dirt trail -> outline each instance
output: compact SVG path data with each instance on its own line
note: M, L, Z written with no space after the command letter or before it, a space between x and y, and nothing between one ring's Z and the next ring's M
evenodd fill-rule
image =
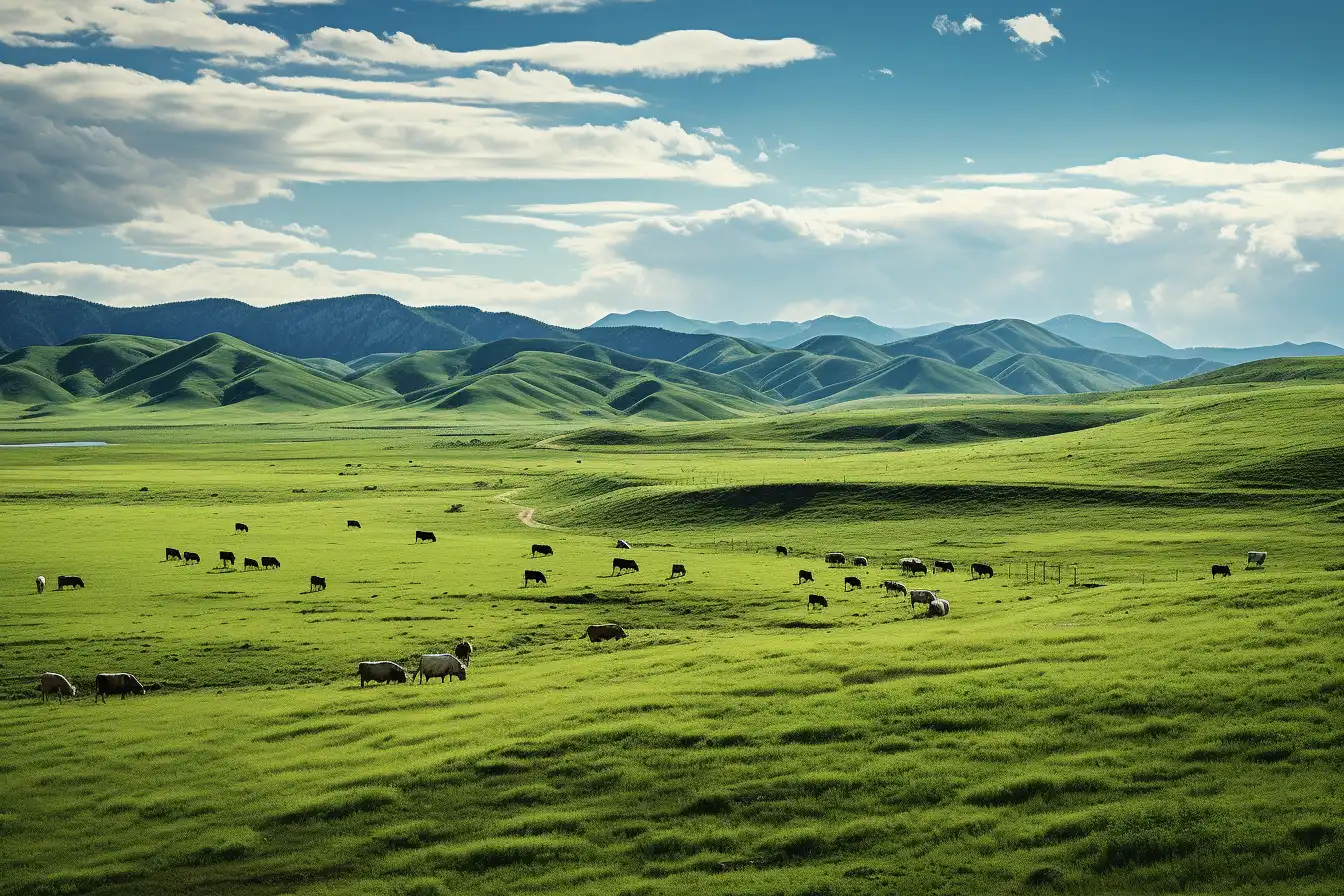
M511 498L519 489L515 489L498 494L496 498L502 502L518 508L517 517L522 524L530 528L547 529L554 528L535 521L535 508L521 506L514 503Z

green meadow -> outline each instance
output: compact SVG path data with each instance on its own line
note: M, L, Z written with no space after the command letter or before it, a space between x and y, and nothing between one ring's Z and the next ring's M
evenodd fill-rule
M344 407L326 410L77 408L43 417L0 403L0 443L106 440L108 447L0 449L0 892L18 894L293 894L316 896L554 893L607 894L1340 893L1344 870L1344 375L1312 362L1311 373L1211 374L1191 386L1040 398L882 398L831 410L690 423L548 422L544 418ZM355 664L449 650L464 637L477 649L466 682L359 687ZM940 590L952 615L932 620L877 587L909 556L954 560L957 572L902 581ZM91 692L97 671L133 671L151 692L95 704ZM43 670L63 673L80 688L74 701L39 703L34 682ZM594 646L583 633L591 622L619 622L629 638ZM867 570L827 568L826 551L867 556ZM242 557L277 556L279 571L242 571ZM202 554L199 567L164 560L167 546ZM640 573L612 577L614 556L638 560ZM82 575L86 589L55 591L58 574ZM523 588L525 569L545 571L549 586ZM1264 570L1244 569L1249 550L1269 552ZM992 563L996 577L972 579L971 562ZM827 596L829 609L808 611L808 593ZM416 529L434 530L437 544L413 544ZM530 557L533 542L554 546L554 557ZM1230 564L1231 578L1210 579L1212 563ZM222 550L238 554L236 570L218 566Z

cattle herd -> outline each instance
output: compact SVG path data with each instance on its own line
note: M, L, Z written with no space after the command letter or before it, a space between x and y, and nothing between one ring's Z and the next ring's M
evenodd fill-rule
M473 651L471 643L462 640L450 654L423 654L409 681L437 679L442 683L451 677L465 682ZM903 582L887 579L880 584L886 596L901 595L909 599L911 608L923 605L928 618L948 617L951 605L934 590L908 588ZM95 675L94 688L95 701L112 696L143 695L148 689L130 672L105 672ZM370 683L408 683L406 667L395 661L361 661L356 668L361 688ZM38 689L43 703L52 695L59 701L77 695L77 688L62 674L47 671L39 676ZM607 623L588 625L584 634L593 643L624 639L627 633L619 624ZM869 560L862 556L848 557L842 552L825 553L824 562L831 567L869 568ZM900 558L899 566L906 575L929 575L931 566L915 556ZM165 562L176 561L184 565L200 564L200 554L171 547L165 549ZM278 570L282 566L275 556L263 556L260 561L244 556L243 570ZM612 562L612 577L641 572L638 562L617 556ZM549 585L544 571L524 570L523 587ZM61 575L57 577L57 590L86 587L81 576ZM969 565L972 579L995 576L993 566L974 562ZM1252 551L1247 554L1247 569L1262 569L1268 556L1264 551ZM830 606L826 596L813 593L807 597L807 610L824 610ZM932 563L932 573L956 573L954 562L936 558ZM220 569L236 567L236 554L232 551L219 551ZM546 544L532 544L531 557L553 557L556 551ZM843 578L844 592L863 589L863 581L855 574ZM438 543L433 531L416 530L414 544ZM328 584L324 576L310 575L309 592L325 590ZM1231 565L1217 563L1210 568L1212 578L1231 576ZM795 585L816 584L813 572L799 568ZM674 562L670 578L686 577L687 567ZM249 534L250 528L240 521L234 525L234 534ZM791 555L788 547L780 545L775 548L776 556L784 559ZM46 576L36 576L37 594L45 592ZM629 542L621 538L615 543L618 550L632 550ZM347 520L346 529L362 529L358 520Z

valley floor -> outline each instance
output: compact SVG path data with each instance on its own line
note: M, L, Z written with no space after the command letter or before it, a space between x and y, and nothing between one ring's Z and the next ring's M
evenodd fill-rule
M108 441L108 447L9 449L0 456L0 741L0 892L20 894L645 894L1232 893L1336 894L1344 884L1344 666L1344 502L1340 499L1344 386L1120 396L1110 404L1056 405L1045 422L986 401L730 423L539 433L427 419L398 428L358 419L181 424L9 422L0 442ZM445 651L464 637L477 648L466 682L358 687L355 663ZM930 620L878 587L908 555L954 560L957 572L904 581L941 591L953 613ZM151 693L97 705L89 695L97 671L134 671ZM46 670L65 673L81 690L74 702L39 704L33 682ZM591 622L621 623L629 638L594 646L583 633ZM868 569L828 569L826 551L867 556ZM243 557L277 556L280 570L241 572ZM164 560L166 546L201 553L199 567ZM53 591L58 573L82 575L86 589ZM638 560L641 572L612 577L615 556ZM1265 570L1244 570L1247 550L1269 551ZM523 588L526 569L545 571L548 586ZM971 578L972 561L994 565L994 578ZM1211 563L1232 564L1231 578L1209 579ZM808 612L811 592L827 596L828 610ZM238 568L219 567L219 551L237 553ZM534 542L552 545L554 557L531 557ZM414 544L415 530L434 530L436 543Z

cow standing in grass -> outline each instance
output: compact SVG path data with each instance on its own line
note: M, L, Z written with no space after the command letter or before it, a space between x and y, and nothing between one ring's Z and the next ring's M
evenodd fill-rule
M44 576L40 575L36 577L36 583L37 593L40 595L44 593L46 584L46 580Z
M1230 577L1231 573L1230 565L1213 565L1211 569L1211 574L1214 579L1220 575L1226 577Z
M670 578L686 577L687 573L686 567L682 564L676 563L678 564L673 564Z
M987 577L994 578L994 573L993 567L982 563L973 563L971 569L973 578Z
M795 584L800 585L805 582L812 583L814 582L814 578L813 573L807 570L800 570L798 572L798 580Z
M165 551L165 562L175 560L181 561L183 559L179 549L169 547Z
M529 583L535 582L539 585L544 585L548 584L545 574L540 571L530 570L526 570L524 574L524 587L527 587Z
M245 524L240 522L235 524L235 534L248 534L250 530L247 524Z
M108 695L118 695L123 699L129 694L142 695L147 691L132 673L98 673L95 678L95 703L100 696L105 704Z
M939 598L930 602L927 609L927 617L945 617L949 615L950 611L950 607L949 602L944 599Z
M279 569L281 565L277 558L262 556L261 565L263 570L270 569Z
M251 569L255 569L260 570L259 562L251 558L244 558L244 571Z
M627 572L639 572L639 567L637 561L619 558L615 558L612 563L613 575L619 576Z
M60 575L58 578L58 592L67 587L76 588L84 588L85 584L83 580L80 576L68 575Z
M908 594L908 589L904 584L898 581L890 580L883 581L883 587L888 594L899 594L904 595Z
M829 565L836 566L846 564L847 560L844 554L836 552L825 554L825 562Z
M320 590L325 590L327 585L325 577L313 575L310 578L310 592Z
M844 586L846 591L853 589L862 589L863 586L861 581L858 577L848 576L844 580Z
M787 547L783 546L776 546L775 550L777 557L782 557L787 558L789 552Z
M929 590L924 590L919 589L909 591L909 596L912 610L918 604L922 604L927 605L938 599L937 592Z
M233 566L236 562L236 558L234 553L230 551L221 551L219 554L219 559L222 567L225 566Z
M824 596L815 594L810 594L808 600L808 610L817 609L823 609L828 607L828 601Z
M347 529L362 529L360 522L357 520L347 520Z
M412 681L422 678L426 684L431 677L438 677L443 684L450 676L461 681L465 681L467 676L467 666L460 658L453 654L432 654L422 656L417 670L412 677Z
M595 624L587 627L586 634L591 643L600 643L609 640L618 640L623 639L627 636L625 630L618 624Z
M934 560L934 573L955 573L955 567L952 561L942 560Z
M39 677L39 689L41 702L46 702L48 695L56 695L58 702L62 702L64 697L75 697L78 691L62 674L46 672Z
M415 543L427 542L432 543L436 543L436 535L431 531L425 531L417 530L415 534Z
M551 546L542 544L534 544L531 548L531 554L534 558L539 555L548 557L553 556L554 551Z
M377 683L407 683L406 671L400 664L388 661L367 661L358 663L357 673L360 678L360 684L362 688L370 681Z
M199 564L201 560L199 553L187 551L183 553L183 564Z

